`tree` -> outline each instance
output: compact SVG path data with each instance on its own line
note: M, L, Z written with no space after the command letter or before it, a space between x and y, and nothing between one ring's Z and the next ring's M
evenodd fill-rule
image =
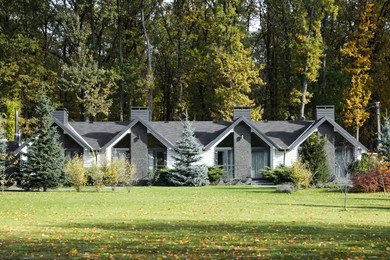
M344 114L344 122L346 126L354 127L356 131L356 139L359 140L359 129L363 125L370 115L366 110L369 101L371 96L370 85L372 80L370 74L371 67L372 47L370 43L374 36L374 31L376 27L375 23L372 22L373 10L373 4L363 3L361 14L360 13L361 18L357 30L352 35L348 45L341 51L349 57L350 63L346 70L351 76L351 87L345 91L344 96L345 101L343 110Z
M64 167L64 152L59 141L59 136L56 128L53 124L52 115L53 109L47 96L42 94L39 101L39 104L36 109L36 118L38 126L32 139L32 143L28 148L26 156L27 156L27 160L23 163L22 172L23 174L22 185L25 190L39 190L42 188L44 192L49 188L53 188L58 187L62 180Z
M84 166L83 158L81 156L77 155L72 158L66 162L65 171L66 177L70 184L75 187L77 192L80 192L82 187L86 184L87 180L86 173Z
M382 156L383 160L387 162L390 162L390 118L385 118L384 121L383 127L381 131L380 142L379 151Z
M323 137L321 138L316 134L312 134L302 146L301 158L305 164L306 162L308 166L313 175L312 182L315 184L328 182L330 176L330 172L329 165L327 159L327 155L325 149L326 142L327 139Z
M200 154L202 150L202 146L198 143L194 135L194 131L192 128L192 123L188 119L188 115L186 115L186 119L183 122L183 131L181 139L177 141L176 145L174 149L176 155L172 157L175 159L174 168L168 175L168 181L173 184L179 186L201 186L208 185L209 183L207 172L207 166L196 164L201 159Z
M134 182L134 176L136 172L136 168L135 164L131 163L129 159L122 161L122 166L120 172L120 181L122 182L123 186L125 186L128 191L129 193Z

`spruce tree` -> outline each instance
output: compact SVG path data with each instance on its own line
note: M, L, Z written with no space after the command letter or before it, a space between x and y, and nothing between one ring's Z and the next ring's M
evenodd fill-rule
M380 138L380 144L379 151L383 158L385 162L390 162L390 118L385 118Z
M202 146L198 143L194 135L194 131L192 128L192 123L188 120L188 116L186 114L186 118L183 122L183 131L181 139L177 141L176 145L174 149L176 156L173 157L175 161L174 165L174 169L170 172L168 177L168 181L174 185L179 186L201 186L208 185L209 183L207 172L207 166L197 164L201 157Z
M35 138L32 139L32 143L28 148L26 161L23 165L23 176L22 185L25 190L43 189L44 192L49 188L55 188L60 184L63 176L64 164L64 152L59 141L59 136L57 130L53 124L52 115L53 109L47 96L43 94L40 98L39 104L35 112L38 126L34 134Z
M327 159L327 155L325 150L326 140L325 138L321 138L316 134L312 134L302 146L301 157L303 162L307 163L308 166L313 175L312 181L314 184L323 183L329 181L330 175L330 171Z

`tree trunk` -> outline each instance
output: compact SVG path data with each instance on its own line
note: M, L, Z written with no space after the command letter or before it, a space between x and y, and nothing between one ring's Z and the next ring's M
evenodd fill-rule
M302 95L301 100L300 113L299 118L300 120L304 120L305 118L304 114L305 110L306 97L308 82L307 74L308 72L308 66L307 61L308 63L308 57L306 57L304 70L303 75L302 86L301 91ZM314 0L313 3L309 19L309 24L306 41L310 41L311 36L312 22L316 8L317 0Z
M141 18L142 26L144 37L146 44L147 64L148 76L147 80L149 81L153 81L153 75L151 59L151 48L149 40L146 29L144 11L144 1L142 1L141 6ZM153 119L152 118L153 108L153 103L152 105L153 99L153 89L154 88L150 87L149 92L148 102L149 116L149 120ZM151 86L151 83L147 85Z
M117 27L118 47L119 61L120 72L121 71L122 73L123 65L123 56L122 37L122 24L121 5L121 0L117 0L118 24ZM124 107L124 103L123 84L122 79L120 79L119 82L119 95L120 103L119 101L120 113L120 121L123 121L124 117L124 111L123 113Z

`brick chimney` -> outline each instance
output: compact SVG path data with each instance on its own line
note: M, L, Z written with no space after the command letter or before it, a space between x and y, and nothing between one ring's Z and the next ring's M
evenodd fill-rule
M66 108L59 108L54 111L53 111L52 115L54 119L55 118L61 122L62 124L66 125L68 122L68 112Z
M335 120L335 115L334 106L332 105L323 105L321 106L316 106L316 110L315 117L316 120L320 120L321 118L326 117L330 119Z
M251 120L251 108L248 106L235 106L233 112L233 120L235 120L241 117L244 117L250 120Z
M149 121L149 111L147 107L132 107L131 110L131 115L130 120L135 120L133 119L139 118L146 121Z

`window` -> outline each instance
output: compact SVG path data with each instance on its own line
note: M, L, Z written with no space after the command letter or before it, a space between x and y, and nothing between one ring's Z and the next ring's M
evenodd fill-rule
M113 149L112 150L112 160L125 160L129 158L129 149L125 148L115 148Z
M253 148L252 151L252 169L251 178L262 178L261 170L267 169L265 168L270 165L270 159L269 148L259 147L257 148Z
M233 148L228 147L226 148L225 148L220 147L216 148L216 165L221 167L226 173L226 176L222 176L229 179L235 178L234 177L234 161Z
M167 162L167 158L166 149L162 148L151 148L149 149L148 150L148 169L153 172L157 170L158 169L166 168Z
M65 149L65 160L66 158L68 160L72 158L78 154L80 154L79 150L77 149Z

